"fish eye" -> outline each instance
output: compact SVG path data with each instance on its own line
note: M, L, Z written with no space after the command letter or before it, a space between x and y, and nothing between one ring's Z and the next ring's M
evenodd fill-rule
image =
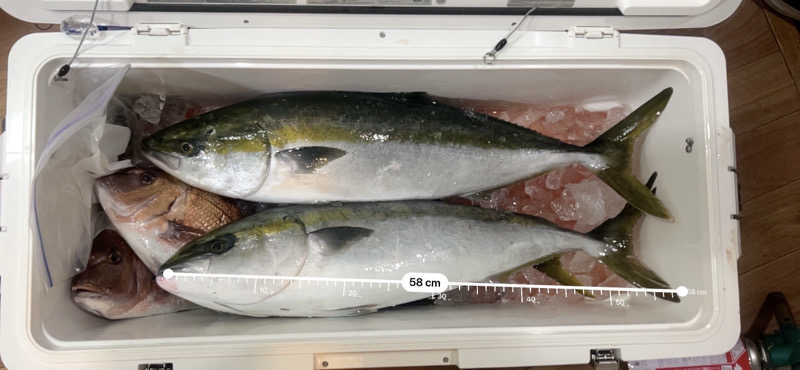
M113 250L112 250L108 257L110 262L115 265L119 264L122 260L122 258L119 252L115 249Z
M155 179L155 178L152 174L145 172L140 175L140 182L144 185L149 185L153 183Z
M211 244L210 249L211 253L219 254L225 251L226 247L226 245L225 241L221 240L216 240Z
M216 131L214 127L208 127L206 131L206 135L210 136L215 134L216 132Z
M191 143L185 142L181 144L181 150L185 153L190 153L192 152L194 147L193 146Z

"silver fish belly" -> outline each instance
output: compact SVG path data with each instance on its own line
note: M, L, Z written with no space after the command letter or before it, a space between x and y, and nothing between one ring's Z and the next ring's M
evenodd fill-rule
M273 154L268 174L261 188L246 198L279 203L298 203L340 201L364 201L430 199L442 198L455 194L467 194L483 190L489 187L497 187L527 178L532 174L541 173L548 170L573 163L580 163L594 170L599 170L609 167L602 155L576 152L551 152L531 149L519 150L477 148L407 143L340 143L322 143L326 146L340 148L348 153L322 167L306 173L298 174L296 164Z

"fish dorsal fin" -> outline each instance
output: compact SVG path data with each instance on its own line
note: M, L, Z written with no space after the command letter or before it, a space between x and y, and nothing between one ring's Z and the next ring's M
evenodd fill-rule
M374 231L366 228L342 226L344 227L332 227L322 229L309 233L309 239L310 243L320 249L321 255L329 255L334 254L366 237L370 236Z
M309 146L282 150L275 154L277 159L290 163L296 173L312 173L316 170L326 165L332 161L345 155L347 152L343 150L335 148L320 146Z

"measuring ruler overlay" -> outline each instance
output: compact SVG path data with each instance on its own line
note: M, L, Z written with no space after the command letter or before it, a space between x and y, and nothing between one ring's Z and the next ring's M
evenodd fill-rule
M415 293L429 293L433 295L456 289L488 289L504 291L508 289L513 292L517 289L530 292L562 294L566 297L570 294L576 295L580 294L593 293L601 297L608 296L610 301L613 296L652 295L654 300L658 297L681 297L706 295L705 291L680 286L673 289L659 289L645 288L576 286L556 285L524 284L484 282L469 282L449 281L445 275L438 273L421 273L413 272L407 273L399 280L385 279L351 278L314 277L304 276L283 276L199 273L177 272L168 269L163 272L163 279L190 279L195 280L218 279L230 280L241 283L254 282L254 287L259 282L294 282L301 285L305 283L309 284L341 286L345 295L347 287L366 287L385 286L387 290L394 289L403 289L408 292Z

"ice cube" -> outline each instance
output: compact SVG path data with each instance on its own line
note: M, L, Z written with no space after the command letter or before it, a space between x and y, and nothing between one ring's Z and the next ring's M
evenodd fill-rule
M163 110L166 97L162 95L146 94L135 99L132 108L135 113L145 121L154 125L160 122L162 110Z
M606 219L615 217L622 211L627 203L627 201L621 196L612 188L603 182L600 187L604 201L605 209Z
M628 282L618 275L611 272L607 279L597 284L598 286L611 287L633 287L633 285Z
M575 184L567 184L563 192L564 194L563 198L566 205L559 216L563 219L576 220L575 230L581 232L588 232L596 225L598 225L605 220L605 201L602 196L602 192L598 187L604 183L593 179L589 179ZM568 214L570 218L563 218L562 214Z
M562 110L555 110L548 112L545 116L545 118L544 123L548 125L553 125L560 122L565 119L566 115L566 112Z
M502 209L506 208L512 204L513 200L509 195L510 189L506 188L502 188L493 192L487 205L487 207L495 209Z
M159 125L163 128L190 118L190 114L202 108L185 98L177 96L169 96L166 100L165 105L160 118Z
M545 186L547 189L554 190L559 189L562 185L561 180L566 170L567 169L561 168L551 171L546 174L545 181Z
M587 169L579 165L572 165L567 167L523 181L477 196L456 197L448 200L461 204L477 205L481 207L526 214L544 218L562 227L582 232L589 231L620 212L626 203L614 190L600 180Z
M565 185L562 198L553 203L554 209L562 220L576 220L575 230L581 232L587 232L619 213L625 205L625 201L606 184L594 176L578 183L573 183Z
M597 260L584 251L576 251L572 252L566 253L561 256L560 260L563 267L574 274L588 274L592 271Z

